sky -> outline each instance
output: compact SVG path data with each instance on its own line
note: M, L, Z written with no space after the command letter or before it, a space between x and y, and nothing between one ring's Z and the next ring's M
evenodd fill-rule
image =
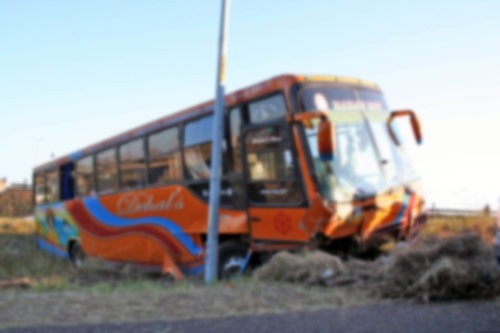
M500 0L471 1L383 0L378 1L232 0L230 9L227 74L227 92L232 91L282 73L321 74L353 76L377 82L383 90L392 109L412 108L420 115L425 144L408 148L421 175L429 207L480 209L487 203L496 209L500 195L500 155L496 154L500 140ZM32 167L146 122L214 97L220 1L211 0L157 1L109 0L105 1L1 0L0 8L0 177L7 177L10 182L30 181Z

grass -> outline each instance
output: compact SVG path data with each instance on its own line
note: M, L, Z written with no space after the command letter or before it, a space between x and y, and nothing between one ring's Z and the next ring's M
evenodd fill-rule
M491 245L495 237L496 225L496 219L493 217L485 215L478 215L474 216L436 216L430 217L426 226L421 230L420 234L423 236L448 236L456 234L460 234L464 232L469 231L480 235L487 244Z
M171 283L164 278L157 276L148 275L132 266L111 267L97 260L87 260L83 268L78 271L67 261L56 258L37 249L34 235L27 232L34 229L28 221L2 218L0 226L8 224L16 228L9 227L10 233L0 234L0 280L27 277L32 280L32 289L38 291L50 291L83 290L102 292L124 291L124 292L141 290L148 291L159 289L164 289L166 285L171 285L171 288L185 289L192 285L202 284L200 279L183 282ZM477 233L489 244L494 240L495 219L488 216L439 216L430 218L427 224L420 233L425 236L433 235L444 236L461 233L467 230ZM14 229L18 233L13 235Z
M157 288L153 290L135 290L126 293L122 288L111 291L91 288L90 292L75 291L67 292L37 293L29 292L19 293L7 292L0 296L0 327L40 326L49 324L70 325L106 322L132 322L216 317L263 314L345 307L374 302L361 289L333 288L326 290L320 287L309 287L297 284L274 283L270 282L263 283L247 278L228 283L218 283L208 287L195 284L180 283L167 288Z
M65 277L71 276L72 267L67 263L57 258L39 252L36 245L36 239L34 235L14 235L2 234L0 237L0 268L0 279L18 278L25 277L29 277L34 280L38 281L42 284L51 284L47 281L58 281Z
M36 239L34 235L24 235L0 234L0 280L7 280L28 277L32 282L32 290L39 291L91 290L96 290L101 292L112 291L116 289L125 290L151 290L155 288L164 288L167 280L159 276L153 276L129 265L123 265L119 267L112 266L95 259L89 259L81 269L75 269L70 262L53 256L39 250L36 245Z
M207 287L201 279L190 279L174 283L158 276L150 276L128 266L111 267L97 260L87 260L82 270L75 270L69 262L51 256L37 249L34 234L0 234L0 279L28 277L33 281L32 289L26 291L12 290L0 290L0 327L40 326L50 324L73 325L87 323L144 321L186 318L261 314L343 307L378 302L388 302L371 294L367 285L339 285L329 288L293 283L260 281L248 276L229 282L219 282ZM469 230L479 233L486 238L491 237L494 230L494 218L478 217L433 217L422 231L424 235L438 235L445 236Z
M0 328L59 324L72 325L87 323L145 321L203 317L215 317L258 314L343 307L373 302L362 289L337 288L326 291L319 287L258 281L248 276L230 282L222 281L206 287L201 279L188 279L175 283L158 276L146 275L137 270L125 267L120 268L110 267L96 260L87 261L82 270L75 270L69 262L51 256L37 250L34 235L0 235L0 279L30 277L33 282L32 288L28 290L0 290Z
M0 217L0 234L22 234L26 235L34 233L35 229L35 225L34 221L30 221L26 219L20 218L4 217Z

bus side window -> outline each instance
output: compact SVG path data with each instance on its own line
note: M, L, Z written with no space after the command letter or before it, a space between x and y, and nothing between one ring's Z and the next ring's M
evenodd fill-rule
M248 173L248 193L250 201L257 204L301 204L304 198L297 175L294 164L291 149L291 142L286 128L280 125L276 125L249 131L245 135L246 157L246 162Z
M146 168L145 159L144 140L140 138L121 145L119 149L120 169L120 185L122 189L130 189L143 187L146 183Z
M182 168L180 150L179 131L179 127L173 127L161 131L157 133L150 135L148 139L148 153L149 157L148 161L149 171L149 184L159 184L174 180L178 180L182 178Z
M277 94L275 95L258 100L249 104L249 115L251 123L261 123L277 119L286 115L287 110L285 100L282 94Z
M212 136L213 114L193 121L186 124L184 134L184 158L186 162L187 174L188 178L194 180L207 179L210 177L211 159L211 150L212 144L211 140Z
M45 177L43 173L37 173L36 175L35 173L35 177L34 184L35 182L34 201L35 205L38 205L43 204L46 202L45 197L46 186L45 185Z
M237 173L241 173L242 171L241 154L240 139L242 119L241 116L241 111L240 107L235 107L237 108L232 108L229 112L229 116L230 142L232 154L231 158L232 162L232 169Z
M96 157L97 184L97 189L99 193L108 193L116 191L118 188L118 174L117 169L116 148L111 148L97 154Z
M73 162L68 162L60 167L60 184L61 182L60 191L60 196L61 200L68 200L74 198L75 194L74 177L74 166L75 166Z
M76 162L76 188L77 196L87 196L91 195L95 193L94 178L94 173L93 156L88 156L83 158Z
M184 128L183 153L187 171L187 178L193 180L200 180L210 178L212 145L213 117L212 114L187 123ZM221 162L223 175L229 171L228 146L225 138L223 136L222 141L222 151Z
M46 190L45 194L46 202L53 203L51 202L56 202L60 200L60 195L59 191L60 187L59 182L59 173L55 170L53 170L46 173Z

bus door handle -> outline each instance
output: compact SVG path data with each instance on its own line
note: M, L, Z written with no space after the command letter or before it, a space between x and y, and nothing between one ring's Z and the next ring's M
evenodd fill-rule
M263 220L259 217L252 217L251 215L250 220L252 222L260 222Z

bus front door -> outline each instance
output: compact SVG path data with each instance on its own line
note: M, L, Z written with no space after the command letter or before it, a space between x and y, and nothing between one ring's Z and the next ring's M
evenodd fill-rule
M307 210L305 197L299 176L296 158L293 153L291 135L290 130L286 124L281 122L264 125L251 125L244 129L242 134L243 154L247 203L252 239L256 241L274 241L296 243L305 243L309 241L310 236L303 224L303 220Z

